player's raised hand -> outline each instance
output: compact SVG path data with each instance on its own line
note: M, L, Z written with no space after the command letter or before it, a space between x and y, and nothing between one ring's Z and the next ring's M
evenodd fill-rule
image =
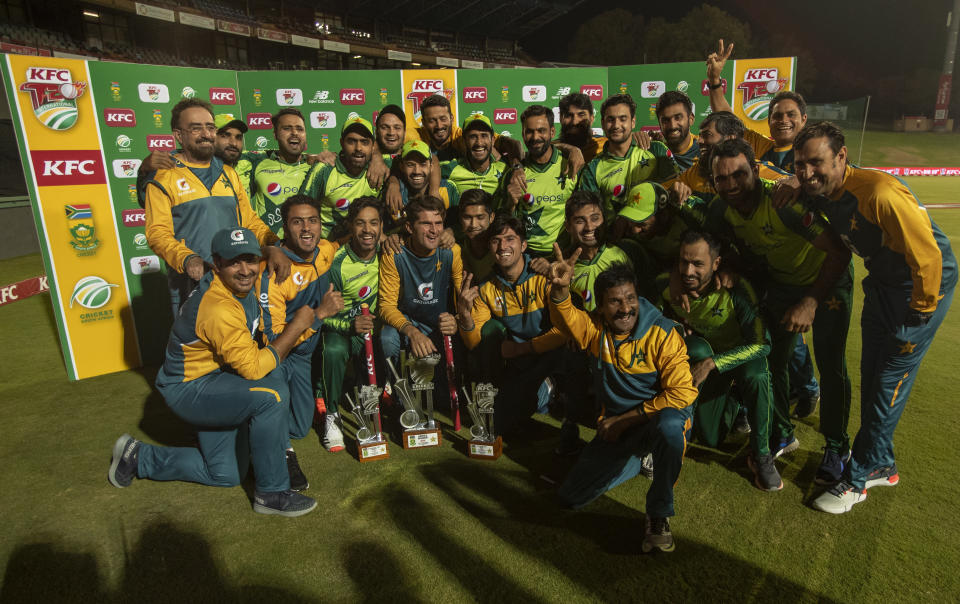
M308 164L312 165L318 162L328 165L335 166L337 155L331 151L322 151L315 154L305 154L305 158Z
M529 265L529 269L535 273L540 275L549 276L551 262L545 258L538 257L532 259Z
M722 72L726 62L733 52L734 44L732 43L725 47L723 39L719 39L717 52L711 53L707 58L707 79L712 85L721 82Z
M774 208L782 208L791 204L800 196L801 188L798 179L794 174L790 176L777 180L772 188L771 195L771 203Z
M668 192L668 201L678 207L683 205L692 194L692 188L685 183L676 180Z
M457 296L457 307L461 320L472 316L472 309L475 301L479 294L479 288L472 284L473 280L473 274L466 272L463 279L462 284Z
M277 284L283 283L289 276L291 271L292 262L288 256L278 247L271 245L265 245L260 248L267 265L267 269L266 276L273 275Z
M567 165L565 175L568 178L572 179L577 177L577 176L585 165L585 160L581 150L577 147L573 147L568 150L567 157Z
M582 249L578 247L569 258L564 258L558 242L553 244L555 261L551 264L548 276L553 286L560 288L568 288L573 276L576 263L582 253Z
M390 169L386 165L381 155L375 150L367 167L367 180L370 187L376 190L379 189L390 175Z
M175 168L176 164L169 152L161 150L154 150L143 160L137 172L144 173L164 169L170 169Z
M336 314L344 308L344 301L341 292L334 290L333 284L329 284L327 291L323 295L322 300L316 310L316 315L318 319L324 319Z
M384 197L388 209L396 221L400 218L403 208L402 195L399 180L394 176L390 176L386 182L386 189Z

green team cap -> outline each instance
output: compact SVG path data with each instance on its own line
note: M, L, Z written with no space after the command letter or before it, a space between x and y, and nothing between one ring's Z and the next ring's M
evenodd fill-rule
M215 117L215 124L218 132L229 127L239 129L242 133L246 133L248 130L248 125L241 120L236 118L231 114L217 114Z
M462 130L465 132L471 129L485 129L492 133L495 131L489 118L481 113L472 113L463 122Z
M649 182L644 182L633 187L628 194L626 205L620 210L618 215L637 223L643 222L649 218L666 202L667 192L661 185Z
M244 227L219 230L214 236L211 243L211 253L225 260L229 260L245 254L251 254L261 258L261 248L254 233Z
M421 140L410 140L404 144L401 150L401 159L405 158L412 153L418 153L425 159L429 159L431 156L429 145Z
M359 116L355 116L346 120L341 131L341 138L350 132L357 132L364 136L372 139L375 138L373 128L370 122Z

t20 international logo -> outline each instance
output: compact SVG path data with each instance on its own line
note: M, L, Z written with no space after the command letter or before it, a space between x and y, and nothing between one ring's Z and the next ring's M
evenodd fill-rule
M29 93L35 117L46 127L58 131L66 130L74 126L78 118L76 99L82 95L87 86L87 82L73 80L69 69L31 67L26 70L26 81L20 85L19 91Z

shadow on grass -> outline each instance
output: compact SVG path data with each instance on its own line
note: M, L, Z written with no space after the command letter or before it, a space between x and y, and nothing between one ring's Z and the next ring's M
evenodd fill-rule
M419 468L423 475L456 502L469 515L485 525L490 532L517 551L551 565L599 599L608 601L637 598L637 589L643 589L643 599L682 601L710 593L713 600L753 599L761 601L778 599L789 593L791 598L833 601L829 596L812 592L805 587L703 543L685 538L682 516L671 524L678 548L673 554L639 555L644 525L642 512L603 496L584 510L572 512L559 508L552 491L541 491L532 495L519 481L504 480L504 470L486 466L443 463ZM432 554L452 569L464 569L459 578L474 594L484 594L480 599L531 597L523 586L517 586L485 569L484 557L453 544L437 519L421 519L408 508L416 507L417 500L409 493L389 506L398 525L409 524L409 532Z
M143 401L143 409L138 427L147 436L157 444L168 446L196 446L196 428L183 420L171 411L163 397L154 385L159 367L143 367L132 370L141 376L151 389Z
M376 603L393 601L410 603L423 601L414 589L407 584L403 570L391 553L380 545L371 541L356 541L347 544L341 548L341 557L343 565L358 591L356 602L365 603Z
M273 601L289 603L308 602L307 598L277 588L264 586L234 585L224 576L214 559L210 546L202 536L162 519L144 528L136 545L127 553L123 577L115 594L105 586L95 555L88 553L68 552L55 543L35 543L20 545L11 553L0 590L0 602L198 602Z

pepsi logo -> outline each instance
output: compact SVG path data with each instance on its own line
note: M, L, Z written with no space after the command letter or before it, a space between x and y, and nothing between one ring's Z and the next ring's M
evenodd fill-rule
M362 300L369 296L372 290L371 286L362 286L358 292L358 298Z
M275 196L280 194L282 190L282 186L278 183L273 182L266 186L266 191L268 195Z
M591 303L593 298L592 293L590 290L585 290L583 293L583 298L586 303Z
M523 201L529 205L532 205L534 202L534 197L532 193L525 193L523 197Z
M342 211L347 210L350 204L350 200L345 198L340 198L335 202L335 206L337 209Z
M615 197L619 197L624 193L625 189L625 185L621 184L617 184L613 189L612 193Z

